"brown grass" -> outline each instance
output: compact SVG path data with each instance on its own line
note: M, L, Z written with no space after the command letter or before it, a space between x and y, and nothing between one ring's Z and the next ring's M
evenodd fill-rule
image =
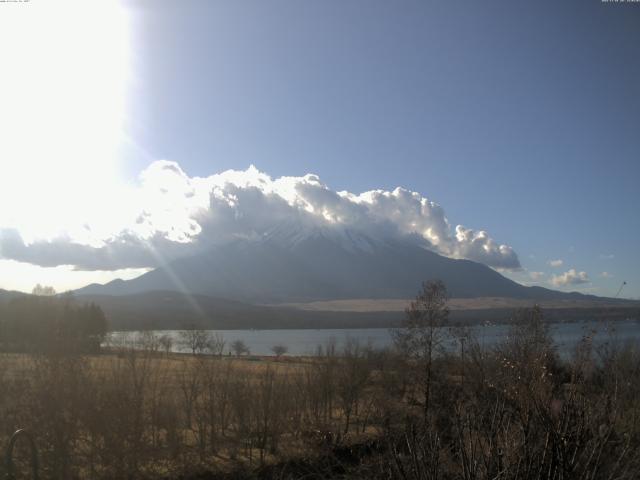
M448 305L451 310L513 309L531 307L533 303L539 304L542 308L552 309L573 308L601 308L618 307L625 303L631 306L637 306L639 302L615 300L549 300L535 301L528 299L520 299L501 297L480 297L476 298L454 298L449 300ZM411 299L346 299L340 300L321 301L304 303L288 303L279 305L307 311L354 312L403 312L409 303Z

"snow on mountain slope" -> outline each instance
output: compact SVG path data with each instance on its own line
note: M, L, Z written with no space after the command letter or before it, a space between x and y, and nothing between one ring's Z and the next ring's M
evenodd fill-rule
M92 285L77 291L81 294L131 294L159 290L170 290L257 303L295 302L334 299L369 298L409 298L415 295L423 280L442 279L454 297L470 297L557 298L570 295L541 288L524 287L508 279L485 265L467 260L451 259L430 251L419 236L410 235L400 238L374 239L362 233L344 228L318 227L304 228L292 223L285 223L260 235L247 236L212 248L204 253L174 261L132 280L113 282L104 286Z

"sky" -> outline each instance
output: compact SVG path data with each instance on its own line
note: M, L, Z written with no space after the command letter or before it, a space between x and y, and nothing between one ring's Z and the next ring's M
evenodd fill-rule
M244 1L198 1L48 2L33 0L26 4L0 3L0 53L4 61L0 110L0 288L28 291L38 282L63 290L117 277L130 278L155 266L144 244L168 259L215 239L207 231L208 219L226 209L243 213L260 208L245 190L259 187L261 196L278 195L294 210L317 211L334 222L352 222L377 233L382 222L403 233L417 228L441 254L484 262L524 284L613 296L626 280L621 296L640 299L640 189L640 3L581 1ZM245 234L256 225L225 226L227 234ZM208 197L214 190L225 203L213 208Z

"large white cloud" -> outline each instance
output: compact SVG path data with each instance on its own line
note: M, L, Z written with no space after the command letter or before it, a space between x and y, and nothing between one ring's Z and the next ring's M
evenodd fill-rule
M586 272L582 271L579 272L574 269L569 269L569 270L559 275L552 275L551 280L552 284L556 286L564 286L585 284L591 282Z
M176 162L156 161L141 173L139 186L127 193L127 201L113 201L109 214L91 218L53 238L27 239L12 225L0 225L0 257L44 266L73 265L80 270L103 270L125 268L152 268L181 256L189 255L238 238L258 238L285 225L303 231L320 228L341 234L347 231L378 242L406 236L417 238L424 246L449 257L470 259L496 268L515 269L520 268L518 257L511 247L496 242L484 231L477 231L458 225L453 232L442 207L417 193L401 188L391 191L375 190L359 194L333 191L312 174L301 177L282 177L274 179L252 166L244 171L231 170L204 178L188 176Z

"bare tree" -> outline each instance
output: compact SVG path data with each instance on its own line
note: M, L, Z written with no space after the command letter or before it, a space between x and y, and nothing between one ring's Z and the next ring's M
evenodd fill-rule
M348 434L353 413L357 414L360 401L369 379L372 368L366 356L367 350L361 347L360 342L354 338L348 338L342 351L341 364L337 374L337 395L341 405L345 421L344 434Z
M167 355L171 352L173 345L173 341L172 337L166 334L163 335L158 338L158 343L159 343L161 347Z
M280 357L288 352L288 347L282 344L278 344L271 347L271 351L279 358Z
M198 329L193 329L189 330L184 330L180 332L180 336L182 345L191 351L193 355L201 354L209 347L210 335L206 330Z
M239 339L233 341L230 346L232 350L235 354L236 356L240 356L244 354L249 354L250 352L249 348L246 345L243 340Z
M208 333L206 349L211 355L222 356L226 343L222 334L217 332L213 334L212 333Z
M438 280L423 282L422 289L415 299L405 311L405 318L401 328L391 331L397 348L416 366L417 384L421 386L424 398L423 403L424 416L426 421L430 404L434 354L442 347L446 334L444 327L448 322L449 312L447 291L443 282Z
M160 347L160 343L159 338L153 332L149 331L143 331L138 333L135 340L137 348L147 351L152 352L156 352Z
M41 296L55 296L57 293L55 289L51 286L45 286L38 283L32 290L32 294L34 295Z

